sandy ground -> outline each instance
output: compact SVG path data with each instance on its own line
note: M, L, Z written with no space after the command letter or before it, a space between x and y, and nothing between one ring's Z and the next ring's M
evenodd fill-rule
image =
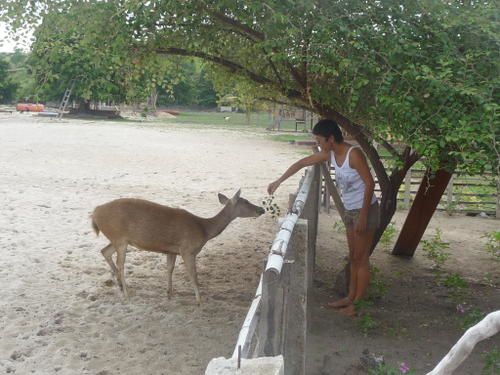
M61 122L24 115L0 113L0 248L3 256L0 265L0 373L31 374L202 374L209 360L214 357L231 355L239 331L253 295L277 227L276 221L267 215L254 219L237 219L218 237L208 242L197 261L203 306L196 306L193 292L182 264L179 260L174 275L174 298L166 299L166 258L158 254L136 251L128 252L126 261L127 281L132 294L128 302L122 298L99 251L108 242L101 236L97 238L90 228L89 214L96 205L120 197L138 197L186 209L205 217L214 215L220 208L216 193L232 194L241 186L243 196L257 204L266 196L265 188L294 158L304 153L304 149L272 142L257 134L172 124L160 127L149 123L136 123L65 120ZM321 214L308 360L308 374L366 374L359 361L364 349L384 357L387 363L396 367L405 360L419 374L432 368L462 334L461 319L445 290L435 284L428 259L419 250L412 261L393 257L382 247L376 251L371 262L381 270L377 278L386 285L386 292L367 310L376 326L366 334L361 328L362 319L346 319L320 306L335 295L332 288L336 275L343 266L346 249L344 234L335 231L332 224L340 219L332 212ZM450 242L452 257L446 264L446 272L459 272L470 284L466 307L486 312L500 308L498 263L493 262L484 251L484 233L498 229L500 221L438 214L424 237L431 238L438 227L443 230L443 239ZM497 336L480 345L458 374L480 374L483 353L500 345ZM294 176L280 188L276 200L284 208L289 194L297 189L299 176ZM401 228L404 212L395 217L396 226Z
M120 197L138 197L186 209L200 216L211 217L221 208L216 193L231 195L241 186L242 196L257 204L266 196L265 187L297 153L297 149L239 132L178 126L156 127L150 124L65 120L61 122L24 115L0 113L0 248L3 256L0 265L0 373L35 374L202 374L211 357L230 356L253 295L276 228L275 220L268 215L255 219L237 219L220 236L209 241L197 258L202 304L201 308L196 307L193 290L179 258L174 273L174 299L166 299L166 257L155 253L132 251L127 254L126 269L128 285L133 294L128 303L123 300L99 250L108 243L103 236L96 237L90 226L89 215L96 205ZM297 187L298 178L283 187L284 191Z

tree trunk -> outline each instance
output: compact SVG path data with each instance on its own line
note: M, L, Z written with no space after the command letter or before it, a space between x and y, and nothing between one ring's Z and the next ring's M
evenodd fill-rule
M393 255L399 255L412 257L426 229L429 222L432 217L447 186L453 174L444 170L438 170L433 177L428 169L423 178L414 201L408 214L398 239L392 252Z
M148 101L147 103L148 107L151 112L155 112L156 110L158 96L158 92L156 88L153 88L153 89L149 97L148 96Z
M88 113L91 112L90 103L91 105L90 101L86 100L80 102L78 112L84 113Z

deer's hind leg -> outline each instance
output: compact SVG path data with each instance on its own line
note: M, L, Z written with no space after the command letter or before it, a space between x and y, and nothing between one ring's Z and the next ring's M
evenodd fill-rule
M104 247L101 251L101 252L106 261L109 265L111 269L113 276L117 276L118 270L114 262L113 261L112 256L116 250L115 249L111 243Z
M124 244L115 244L114 246L117 252L117 278L125 298L128 298L128 293L125 281L125 272L124 267L126 255L127 243L122 243Z
M172 283L172 276L175 265L177 254L173 253L167 253L167 297L170 299L172 295L173 290Z

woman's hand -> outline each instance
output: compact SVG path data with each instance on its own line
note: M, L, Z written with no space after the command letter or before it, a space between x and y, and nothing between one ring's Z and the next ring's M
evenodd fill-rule
M281 183L277 180L268 185L267 191L269 195L273 195L275 191L276 191L280 184Z

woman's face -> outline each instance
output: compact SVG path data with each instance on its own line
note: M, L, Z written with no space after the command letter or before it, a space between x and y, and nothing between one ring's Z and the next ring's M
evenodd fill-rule
M315 135L315 139L318 145L322 151L331 151L332 149L331 141L332 137L329 137L328 139L323 136L319 135Z

